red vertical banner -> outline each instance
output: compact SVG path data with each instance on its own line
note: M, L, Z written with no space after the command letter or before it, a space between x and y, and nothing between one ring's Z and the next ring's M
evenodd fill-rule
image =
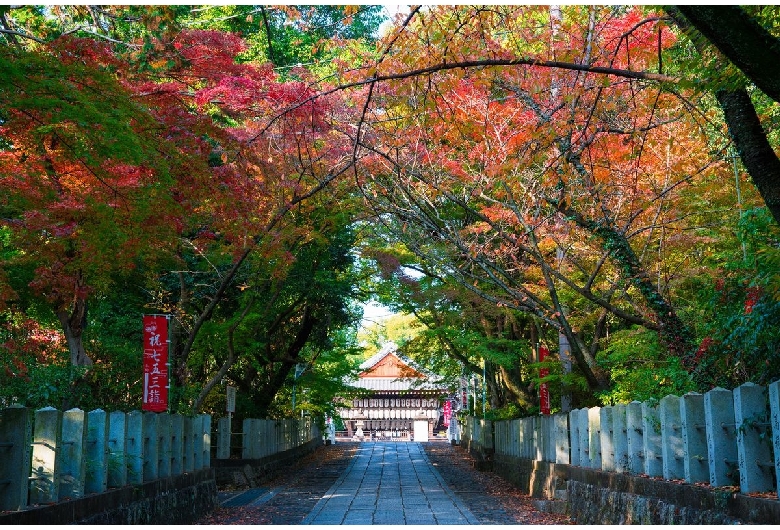
M548 415L551 413L549 388L547 383L541 383L539 388L540 396L540 404L541 414ZM549 355L549 352L545 346L539 346L539 362L543 362ZM545 368L540 368L539 373L540 378L543 378L549 375L549 369Z
M443 425L448 428L452 415L452 401L448 399L444 402L443 409Z
M168 369L168 317L164 315L144 315L143 320L143 400L142 411L165 412L168 408L168 388L169 384Z

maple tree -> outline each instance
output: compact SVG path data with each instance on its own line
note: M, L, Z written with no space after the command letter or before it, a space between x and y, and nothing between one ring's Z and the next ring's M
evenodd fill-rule
M316 229L312 224L317 195L325 192L352 163L349 152L335 142L330 120L341 118L339 108L324 100L296 105L312 93L305 82L298 80L278 82L270 67L235 63L235 54L244 48L227 49L226 64L215 62L213 42L180 44L188 57L187 69L176 73L183 86L214 76L214 84L200 87L194 95L194 101L215 120L229 124L229 130L241 145L235 152L223 151L223 167L238 177L225 200L214 200L207 232L194 241L203 255L222 255L227 258L218 274L213 275L208 302L182 287L173 311L188 329L182 341L174 347L180 384L184 383L187 363L201 328L212 318L220 303L237 296L236 280L258 266L248 262L250 257L273 264L272 277L284 281L297 262L294 252L304 247L301 243L329 237L329 232ZM267 381L270 392L262 393L260 410L265 410L276 392L286 380L300 352L313 330L313 322L304 304L292 309L278 309L286 318L304 318L301 334L279 366L279 370ZM282 115L278 115L278 108L296 107ZM224 34L208 33L210 39L221 39ZM219 374L227 373L232 362L225 364ZM256 381L234 378L252 386ZM203 261L203 266L211 268L213 263ZM295 333L286 328L291 340ZM194 31L194 35L202 36L204 32ZM196 405L204 400L202 394Z
M167 265L189 262L195 269L177 271L182 286L178 300L166 301L174 314L174 372L180 387L187 383L187 362L198 334L220 303L237 291L234 281L252 252L277 263L273 273L282 279L292 260L286 242L311 238L304 202L321 191L345 169L336 167L341 154L328 140L328 113L336 110L321 102L301 106L279 118L276 111L310 95L302 81L278 82L271 67L236 62L236 56L247 48L236 35L204 31L192 31L153 37L134 70L104 43L60 38L49 47L89 60L89 70L81 70L65 60L61 76L52 65L39 82L51 95L47 101L38 92L26 100L30 108L19 107L11 90L33 91L40 88L33 79L7 76L5 107L9 117L4 124L6 180L13 174L10 164L30 161L28 150L39 149L47 174L35 168L19 179L31 185L33 177L45 179L37 186L22 187L7 206L39 224L8 224L15 234L25 234L33 246L41 233L70 238L80 254L52 244L46 256L23 255L47 264L33 284L65 318L61 319L67 335L80 340L89 295L98 287L109 288L112 266L129 268L163 258ZM187 277L217 266L207 304L192 303L196 283ZM44 201L37 218L30 206L30 193L55 187L55 199L71 208L64 212L67 224L51 215L66 209ZM77 94L94 108L80 109L73 94L76 76L88 79L105 102L88 92ZM52 145L37 146L36 125L41 131L53 129L56 142L67 132L73 134L55 154ZM30 66L16 56L3 65L11 72L20 72ZM82 345L73 349L73 364L90 364ZM95 224L105 218L114 224L99 229L85 228L86 219ZM57 189L62 173L74 178L66 190ZM74 213L84 210L84 201L96 208L74 219ZM65 109L61 116L44 114L51 108ZM124 250L120 244L126 240L137 246ZM125 68L120 82L111 73ZM27 55L34 61L48 54L32 53ZM130 237L143 229L146 237ZM86 275L94 269L103 277ZM67 287L52 288L57 281ZM94 241L92 247L78 245Z
M501 109L510 84L490 69L478 74L465 72L466 82L453 90L452 79L461 79L443 73L472 67L535 63L580 72L605 73L608 68L618 76L643 78L631 72L646 72L648 68L660 68L663 49L674 40L665 41L662 30L637 31L640 28L649 28L660 19L649 15L643 19L639 11L629 12L629 17L616 10L612 42L616 48L608 48L609 67L599 69L584 61L551 61L542 55L538 46L534 50L536 61L501 57L495 50L501 47L480 33L472 34L470 23L479 16L471 13L448 19L457 20L457 31L453 32L434 16L426 21L425 34L410 32L421 46L427 46L425 57L432 57L429 67L407 64L394 65L398 74L386 70L372 80L405 80L402 92L412 102L420 102L416 109L424 116L427 109L441 117L445 127L428 136L427 130L435 130L426 122L428 129L412 138L418 143L399 145L382 137L380 142L371 137L364 144L368 150L374 150L382 161L371 169L384 166L387 175L395 174L380 182L376 179L366 186L368 199L381 205L379 211L395 212L402 221L398 225L397 236L421 251L421 259L438 262L440 274L449 273L467 258L467 274L456 269L468 286L483 287L482 278L472 271L482 269L489 282L502 284L518 291L518 287L507 278L505 262L474 259L474 241L478 252L503 239L510 222L524 223L518 212L537 215L523 226L523 237L542 230L546 218L534 195L545 187L525 185L524 194L516 193L513 197L511 185L501 182L503 197L486 194L480 184L469 186L462 183L472 174L483 172L483 181L490 182L494 178L522 179L536 167L546 166L565 175L561 169L568 165L581 178L568 180L555 174L542 198L550 210L566 214L555 223L557 231L547 232L555 244L548 248L547 259L553 259L548 249L563 249L563 263L575 257L572 250L580 250L594 239L588 233L601 239L607 254L619 268L610 272L624 276L617 284L621 302L637 295L648 305L637 314L632 312L642 307L633 302L627 308L615 303L620 314L604 306L611 300L605 297L598 301L601 313L594 329L596 333L589 349L594 354L599 348L598 332L617 329L616 323L640 323L653 329L652 322L633 320L635 317L645 318L649 308L667 330L667 339L660 335L667 351L669 348L686 361L689 371L702 369L693 359L693 326L699 323L690 318L692 307L682 306L688 322L667 311L669 300L666 297L677 295L677 305L687 297L685 284L690 280L676 268L687 263L691 276L700 271L695 256L708 255L713 241L735 245L727 227L736 225L736 210L727 216L733 220L722 225L717 235L704 234L714 219L697 214L696 207L725 214L739 197L739 181L736 199L731 188L721 185L729 180L722 131L718 129L712 106L702 105L691 114L687 110L696 96L680 97L679 92L661 90L655 96L648 85L620 82L607 84L604 79L588 84L587 76L576 77L585 86L580 88L620 104L610 112L608 106L593 106L583 110L585 127L576 122L576 114L567 120L553 119L554 112L588 103L588 98L564 94L558 108L550 104L553 110L545 121L550 124L550 136L538 138L505 167L490 174L485 169L494 151L512 143L528 130L527 121L520 122L511 111L489 111L490 96L475 105L471 94L459 98L454 90L484 82L487 77L493 83L486 91ZM564 73L549 73L547 69L535 69L532 77L515 75L526 82L541 80L542 92L516 92L529 113L545 118L539 109L546 110L551 92L559 95L570 87L565 83L574 76ZM500 128L512 116L516 125L504 128L503 138L496 132L488 148L474 148L474 131L463 124L476 122L479 131ZM484 45L497 58L477 60L457 54L463 50L473 52L476 43L489 42ZM580 49L597 55L595 42L580 38L589 45L568 45L558 56L568 59ZM599 174L634 183L634 187L610 192L609 183L598 180ZM587 33L573 31L571 24L585 19L573 10L562 17L569 20L566 33L568 40ZM463 227L484 222L482 241L465 237ZM564 158L564 164L539 159L538 154L553 145L553 156ZM581 129L586 139L579 146L550 140L563 131L564 141L576 140ZM437 159L430 158L431 144L439 150L448 150L455 155ZM623 96L623 102L608 93L621 85L628 88L630 97ZM610 17L591 17L596 33L610 35L598 26L599 19L608 26ZM438 35L448 44L435 46L431 28L447 28ZM490 37L491 26L482 19L473 25ZM438 136L449 124L456 133L442 142ZM560 307L564 319L567 311L572 312L570 293ZM512 265L515 271L527 270L528 261L515 260ZM505 305L506 301L483 289L484 297ZM587 210L578 212L584 198L596 199ZM494 215L481 215L479 201L488 196L491 203L480 207ZM391 119L404 120L402 107L392 107L398 112ZM622 167L618 164L621 153L632 153ZM588 146L587 127L592 126L594 142ZM453 54L446 59L436 56L433 49ZM431 243L431 234L446 243L440 247ZM667 144L665 158L652 153ZM587 294L594 303L593 292L576 292L575 300ZM496 25L523 33L509 22ZM620 281L632 284L628 291L620 292ZM582 314L597 315L587 306L581 306ZM634 241L642 241L639 253L632 249ZM621 140L601 143L597 139L611 137ZM457 259L444 249L458 248ZM657 252L657 262L648 259L651 250ZM574 134L566 138L566 128L573 125ZM683 137L699 143L678 144ZM629 43L635 39L642 47L630 48ZM532 199L535 210L530 212L526 201ZM413 171L403 164L413 159ZM653 176L653 159L660 172ZM416 117L403 125L424 121ZM538 261L544 270L544 252ZM578 334L586 332L578 321ZM609 282L601 292L609 294ZM381 151L389 142L394 148ZM584 261L576 263L582 273ZM453 109L462 104L460 115ZM610 224L626 231L610 229ZM682 148L670 151L668 145ZM583 284L590 288L599 282ZM646 112L635 116L630 111ZM388 106L376 105L384 111ZM385 202L383 196L394 198ZM414 49L407 43L405 50ZM621 226L618 221L631 223ZM674 81L670 75L665 82ZM470 118L475 111L481 114ZM550 42L543 38L536 42Z
M486 376L492 409L533 410L534 348L567 340L576 366L574 375L553 370L552 383L585 381L582 403L666 388L661 379L687 387L770 377L775 365L772 349L776 258L775 236L761 219L761 196L771 211L774 146L772 87L759 94L722 56L696 38L688 23L701 29L740 68L746 66L696 18L696 8L666 9L666 14L639 7L537 6L418 6L397 18L395 30L374 46L377 7L363 6L2 6L0 15L0 117L0 181L4 190L0 282L6 343L14 350L4 361L14 382L22 358L48 363L53 358L33 353L40 330L59 325L73 366L99 362L106 374L131 373L131 346L111 336L108 316L94 314L97 307L114 313L124 299L138 312L172 313L173 398L180 409L211 410L219 398L213 391L226 381L242 387L245 413L288 413L296 363L309 367L302 377L321 398L337 391L326 379L348 372L354 347L349 330L358 318L349 301L367 298L374 287L350 258L353 245L384 268L392 296L384 302L415 315L427 328L404 346L456 379L461 369ZM724 121L759 194L732 164ZM772 22L773 10L731 8L749 24ZM96 370L77 373L95 389L109 383ZM624 374L634 348L647 369ZM375 226L376 238L357 239L353 230ZM736 344L749 340L754 356L739 353ZM752 369L727 369L733 358ZM744 70L762 88L761 73ZM728 280L717 289L712 276Z
M87 299L91 291L108 287L111 273L134 268L137 257L152 252L155 238L165 232L155 208L175 208L160 191L159 183L165 179L164 170L151 138L134 132L151 126L150 116L130 99L121 85L88 61L86 67L69 59L85 44L78 41L65 41L49 55L10 51L2 60L3 77L0 100L3 115L2 136L8 146L0 155L2 185L8 192L3 199L4 220L16 246L26 251L16 254L15 261L36 263L35 277L29 287L49 302L61 324L70 349L72 365L91 364L81 342ZM91 49L97 57L106 50Z
M484 280L502 288L504 295L481 293L496 303L531 312L567 335L580 366L595 389L606 384L595 371L594 346L586 346L574 331L560 294L567 290L604 311L593 341L598 342L607 315L658 330L666 347L682 357L692 348L690 333L648 274L629 238L636 237L647 248L663 229L657 222L676 188L710 165L706 143L670 150L672 135L694 134L695 123L683 126L679 104L654 90L628 84L597 86L577 74L559 75L547 70L535 71L533 77L518 76L514 71L494 71L476 78L440 72L429 77L427 91L419 80L397 85L381 104L398 109L395 97L421 102L410 110L415 117L403 123L404 136L392 129L389 136L403 140L402 146L382 134L382 126L363 145L378 154L369 174L389 177L367 181L365 194L384 211L392 211L414 228L402 225L409 235L397 234L428 259L443 249L429 250L431 234L455 250L457 258L448 253L442 265L455 263L462 282L476 290ZM433 36L420 34L454 19L450 10L442 10L410 36L429 48L462 53L479 40L466 30L474 27L483 42L493 27L512 27L518 14L469 13L469 24L460 25L460 35L444 34L449 41L445 47ZM636 24L638 17L606 20L594 33L613 45L626 26ZM419 56L411 42L402 42L402 55ZM666 143L666 159L651 154ZM653 174L654 164L661 162L664 175ZM650 59L635 53L631 60L641 63ZM500 53L500 44L488 41L493 53ZM425 56L433 63L445 60L429 53ZM583 231L595 244L583 245ZM628 307L615 298L635 299ZM615 67L621 58L617 53L610 59ZM590 52L597 64L596 41ZM567 27L569 39L578 33ZM566 41L565 50L577 48ZM454 56L455 62L469 59Z

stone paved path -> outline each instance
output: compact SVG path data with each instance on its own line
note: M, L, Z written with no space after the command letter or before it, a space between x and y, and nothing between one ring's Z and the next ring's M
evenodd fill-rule
M348 442L322 447L273 481L252 490L219 493L223 506L198 523L203 524L270 524L277 525L324 524L570 524L566 516L540 513L533 507L532 500L493 473L476 471L469 456L463 449L439 442L422 444L397 442L355 443Z
M361 444L349 467L304 519L302 524L362 524L399 525L408 524L423 525L446 524L479 524L478 520L457 496L453 494L440 475L429 461L420 443L376 442Z

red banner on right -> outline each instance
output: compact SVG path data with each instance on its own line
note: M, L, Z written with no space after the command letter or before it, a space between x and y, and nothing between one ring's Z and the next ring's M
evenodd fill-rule
M540 394L540 409L542 414L547 415L551 413L549 388L548 387L548 383L544 382L540 384L539 392ZM549 352L546 347L540 345L539 352L539 361L542 362L549 356ZM545 368L540 368L539 373L540 378L543 378L549 375L549 369Z

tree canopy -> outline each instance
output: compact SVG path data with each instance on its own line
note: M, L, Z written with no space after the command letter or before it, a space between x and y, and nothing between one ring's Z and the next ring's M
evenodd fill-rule
M172 407L176 410L221 410L224 384L238 387L240 415L290 415L296 386L297 407L316 415L333 412L332 399L379 339L396 339L413 358L446 376L454 388L471 373L484 378L494 415L520 415L538 412L539 367L547 367L557 406L616 402L752 381L764 383L780 377L780 254L776 70L763 62L777 49L777 8L681 6L658 10L636 6L417 6L398 16L380 37L381 6L0 6L0 281L1 403L88 404L110 401L128 409L139 406L141 314L171 314ZM360 304L373 299L410 317L385 332L359 334ZM541 365L537 352L542 345L555 354ZM735 22L727 28L712 23L725 17Z

